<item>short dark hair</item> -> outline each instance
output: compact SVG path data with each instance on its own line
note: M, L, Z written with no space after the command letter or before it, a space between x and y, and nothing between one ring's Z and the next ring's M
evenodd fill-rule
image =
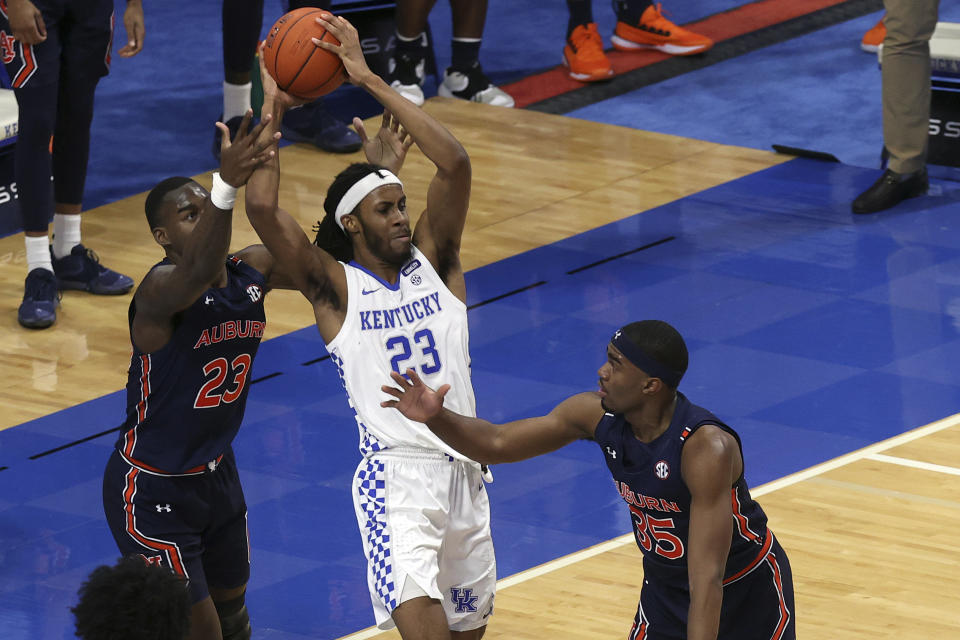
M338 205L350 188L369 174L386 170L383 166L370 163L353 163L337 175L328 190L323 205L325 212L324 218L316 223L313 228L316 233L314 244L328 252L336 259L343 262L348 262L353 259L353 250L351 241L347 235L336 222L335 214Z
M145 202L145 211L147 219L151 229L161 226L159 211L162 200L168 193L184 185L195 181L191 178L180 176L165 178L153 188L148 195Z
M675 372L679 373L681 378L688 368L688 352L684 340L678 331L668 323L660 320L644 320L631 323L622 328L622 332L625 338L641 349L645 354L660 364Z
M85 640L183 640L189 632L191 601L186 581L166 567L147 563L142 556L132 555L121 558L114 566L101 566L93 570L79 590L79 603L71 609L76 619L75 635Z

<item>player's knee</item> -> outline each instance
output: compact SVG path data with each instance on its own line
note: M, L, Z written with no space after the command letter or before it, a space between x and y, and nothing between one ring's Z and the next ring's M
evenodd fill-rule
M223 640L250 640L252 632L248 611L245 605L245 593L239 597L221 602L214 601L220 623Z

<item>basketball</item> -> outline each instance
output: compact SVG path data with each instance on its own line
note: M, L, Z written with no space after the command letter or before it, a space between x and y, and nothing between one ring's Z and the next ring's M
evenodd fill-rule
M289 12L276 21L268 33L263 50L264 62L267 70L281 90L300 98L313 99L330 93L342 84L346 76L339 56L315 46L310 39L315 38L334 44L340 44L336 38L316 22L316 18L330 13L317 8L305 7Z

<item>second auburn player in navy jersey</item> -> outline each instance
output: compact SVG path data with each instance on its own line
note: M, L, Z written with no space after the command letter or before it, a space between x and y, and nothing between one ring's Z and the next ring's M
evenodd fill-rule
M409 419L423 422L449 445L480 462L489 464L518 461L560 448L577 439L592 439L600 446L615 483L631 514L636 541L643 555L644 583L629 639L750 640L788 640L796 637L792 574L786 554L768 528L766 514L751 497L745 480L740 436L711 413L694 405L676 389L688 365L687 349L680 334L666 322L649 320L629 324L616 332L607 348L607 362L599 369L599 392L581 393L565 400L547 415L499 425L457 414L442 407L448 384L433 392L413 370L391 376L400 388L385 386L381 389L397 399L383 401L384 407L395 407Z
M129 310L129 326L133 351L128 375L126 420L104 474L103 497L105 514L119 548L126 555L139 554L149 562L168 567L186 579L192 602L189 640L249 638L251 631L243 595L250 575L246 507L231 446L243 418L252 364L265 328L264 295L267 289L286 286L267 249L258 245L228 256L235 192L265 160L275 154L275 139L256 140L270 119L248 131L253 112L248 112L233 143L224 135L220 166L210 193L190 178L167 178L149 193L144 206L153 236L167 256L147 273L135 294Z

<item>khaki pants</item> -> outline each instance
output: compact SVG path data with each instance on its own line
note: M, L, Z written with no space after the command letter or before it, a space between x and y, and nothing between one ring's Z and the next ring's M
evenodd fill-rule
M939 0L883 0L886 12L885 23L887 32L882 51L882 91L884 144L890 154L889 168L898 173L911 173L924 168L926 160L930 102L930 69L929 40L934 30L938 17Z

